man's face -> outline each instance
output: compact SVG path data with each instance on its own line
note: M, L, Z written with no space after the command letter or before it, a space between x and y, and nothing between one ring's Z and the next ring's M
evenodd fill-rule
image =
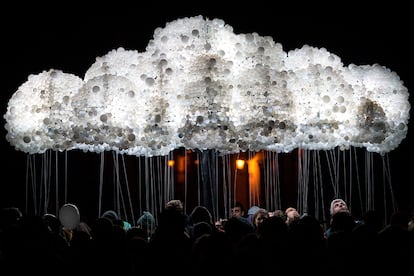
M234 207L233 209L232 207L231 213L233 217L240 217L244 215L240 207Z
M348 209L346 204L342 201L338 201L334 203L333 208L333 214L340 212L348 212Z

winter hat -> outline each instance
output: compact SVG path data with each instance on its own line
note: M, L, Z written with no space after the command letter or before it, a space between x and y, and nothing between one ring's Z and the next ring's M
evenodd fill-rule
M101 217L104 217L110 219L112 221L119 220L118 214L114 211L112 210L108 210L103 213Z
M67 229L71 230L76 228L79 225L80 221L80 214L78 209L76 205L68 203L62 206L59 211L59 220L63 226Z
M42 216L47 225L53 233L59 233L61 225L61 223L59 219L54 215L49 213L47 213Z
M251 207L250 207L248 211L248 215L254 215L260 208L257 206L253 206Z
M154 229L155 225L155 220L153 216L150 212L144 211L142 216L137 220L137 224L143 228Z
M257 206L251 206L248 211L247 216L247 221L251 224L253 224L253 217L256 212L261 208Z

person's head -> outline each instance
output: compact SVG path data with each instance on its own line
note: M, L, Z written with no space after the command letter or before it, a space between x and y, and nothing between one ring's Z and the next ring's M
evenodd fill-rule
M42 216L42 217L47 225L50 229L52 233L56 234L60 234L61 230L61 223L58 218L54 215L49 213L47 213Z
M272 216L279 217L283 219L285 222L286 218L285 211L279 210L281 209L277 209L275 210L273 211L275 212L270 212L269 215Z
M255 206L251 206L248 211L247 216L247 220L253 225L254 225L254 221L253 219L254 215L256 212L256 211L260 209L260 207L253 205Z
M269 218L269 214L267 210L262 208L259 208L255 213L253 217L253 223L255 227L259 227L257 226L265 220L265 219Z
M148 237L152 235L152 234L155 230L155 219L151 213L146 211L144 211L142 215L138 218L137 223L138 228L143 229L147 236Z
M297 219L299 219L300 216L298 212L295 208L291 207L290 207L285 210L286 221L284 221L288 224L289 224L293 221Z
M330 208L330 212L331 216L339 212L348 212L349 214L349 210L347 205L345 201L341 199L334 199L331 203Z
M120 219L119 218L119 217L117 213L113 210L108 210L106 211L100 216L103 217L107 218L113 222Z
M17 223L23 216L23 215L19 208L15 207L6 207L1 209L0 210L0 231L3 227L7 227L9 226Z
M234 217L244 217L245 213L245 211L244 207L240 202L236 202L232 208L231 211L231 216Z
M184 212L184 208L182 201L177 199L173 199L173 200L168 201L165 206L165 209L173 209L178 211L182 213Z
M200 222L205 222L211 225L213 225L213 221L212 216L209 210L204 206L195 206L190 215L190 219L193 224L196 224Z

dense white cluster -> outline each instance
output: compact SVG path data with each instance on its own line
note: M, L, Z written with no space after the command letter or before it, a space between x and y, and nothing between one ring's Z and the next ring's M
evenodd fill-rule
M380 65L344 66L339 57L325 50L307 46L285 53L281 45L269 37L263 37L256 34L234 34L231 26L218 19L209 20L200 16L180 19L166 24L165 28L156 29L144 53L120 48L98 58L86 73L84 79L56 70L45 71L37 75L31 75L10 99L5 117L8 141L17 149L29 153L41 153L49 149L60 150L80 149L97 152L112 150L126 154L141 156L165 155L179 147L190 149L215 149L224 154L249 150L254 151L265 150L288 152L298 147L317 150L335 148L364 147L369 151L383 153L394 150L406 136L410 108L407 89L396 73Z

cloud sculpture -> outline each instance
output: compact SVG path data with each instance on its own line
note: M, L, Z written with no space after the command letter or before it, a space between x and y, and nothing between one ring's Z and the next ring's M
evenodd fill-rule
M179 147L204 150L215 149L224 154L249 150L254 151L264 150L288 152L296 148L317 150L334 148L365 147L367 151L385 153L395 149L406 136L410 108L407 89L397 74L380 65L344 66L340 58L324 49L307 46L287 52L270 37L260 36L256 33L234 34L231 26L219 19L208 20L199 16L175 20L156 30L144 53L120 48L98 58L87 71L83 80L76 76L52 69L30 77L12 96L5 115L7 139L16 149L29 153L41 153L49 149L61 151L75 149L97 152L113 150L122 154L141 156L154 156L165 155Z

